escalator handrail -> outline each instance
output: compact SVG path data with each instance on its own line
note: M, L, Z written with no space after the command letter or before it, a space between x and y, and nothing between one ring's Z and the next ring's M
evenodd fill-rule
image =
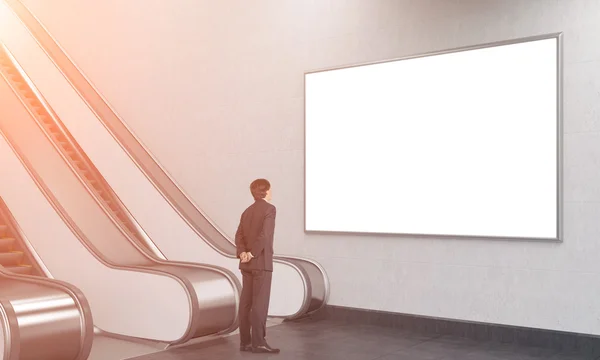
M175 180L117 113L92 83L31 11L19 0L5 0L25 25L34 38L69 83L116 141L135 164L170 205L189 226L195 232L210 246L224 256L235 258L235 245L222 229L205 213L200 208ZM280 258L278 254L274 260L278 262L290 264L294 259L309 262L318 268L324 278L324 292L323 307L327 301L329 296L329 282L324 268L316 262L309 259L287 255ZM199 216L211 226L219 235L221 242L217 243L205 233L193 219L194 215ZM164 176L176 193L177 200L167 191L165 185L159 181L149 167L154 167L160 175ZM145 162L136 155L130 144L139 146L142 154L146 156L150 163ZM185 202L194 214L189 214L184 210L179 201ZM129 137L132 141L126 141L122 136ZM115 127L122 127L120 134ZM82 90L82 86L89 89ZM89 97L96 97L95 101ZM296 263L293 267L299 267ZM307 277L306 281L311 281Z
M91 352L94 334L93 316L87 299L81 291L76 287L68 283L54 279L43 279L31 276L16 274L0 269L0 277L17 281L33 283L52 288L67 293L76 305L79 311L81 323L80 324L81 330L80 347L78 355L74 360L86 360Z

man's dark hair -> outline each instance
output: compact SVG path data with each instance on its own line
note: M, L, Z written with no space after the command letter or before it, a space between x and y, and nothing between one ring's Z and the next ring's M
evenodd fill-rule
M252 195L255 200L264 199L266 196L267 192L270 188L271 186L269 181L265 179L257 179L252 182L250 186L250 190Z

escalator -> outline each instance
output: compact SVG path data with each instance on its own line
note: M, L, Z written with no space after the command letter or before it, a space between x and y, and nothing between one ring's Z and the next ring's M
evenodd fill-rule
M78 288L63 282L44 278L45 274L36 255L25 240L19 226L2 198L0 198L0 241L2 254L18 254L8 262L5 257L0 266L0 346L0 360L86 360L91 351L94 334L92 315L87 300Z
M238 275L234 243L199 208L174 181L135 136L41 24L19 0L5 0L43 50L53 66L52 70L38 59L29 62L34 50L19 50L22 66L30 77L29 85L35 84L54 106L64 102L60 116L64 123L53 122L42 117L42 123L61 149L62 155L86 174L83 178L91 192L104 194L99 198L105 208L110 208L114 216L137 242L155 256L164 259L208 263L220 266ZM324 269L315 261L289 256L276 256L273 278L273 289L269 315L291 319L300 317L320 309L328 301L329 285ZM61 81L71 88L69 95L63 97L70 90L57 83L58 77L48 75L57 68L60 72ZM86 106L75 109L75 101L83 102ZM15 84L25 91L26 84ZM13 46L23 47L21 43ZM57 80L51 82L50 77Z
M87 172L65 158L63 151L78 151L76 144L66 143L71 148L59 147L67 139L61 139L58 134L41 125L49 119L56 121L54 112L34 88L30 88L5 47L0 44L0 106L3 110L0 116L0 161L5 172L0 180L0 192L23 228L33 234L30 238L33 247L53 277L72 283L83 291L90 301L96 325L105 332L123 336L147 339L170 344L176 344L207 335L226 333L236 329L239 283L234 275L218 267L199 264L163 261L145 249L124 225L111 203L103 201L104 194L88 187L92 179L85 178ZM37 218L34 213L46 212Z
M87 300L78 288L63 282L44 278L47 274L39 258L25 238L18 224L3 199L0 197L0 360L86 360L91 351L94 334L92 314Z
M31 251L26 246L19 234L16 224L4 202L0 197L0 266L6 271L17 274L27 275L44 276L42 271L37 262L33 259Z
M91 311L87 300L78 288L66 283L36 276L22 275L18 273L35 273L42 276L41 269L35 265L34 259L30 259L29 266L0 266L0 360L86 360L91 351L94 333ZM16 224L4 202L0 198L0 210L4 221L3 230L12 235L6 243L6 247L19 248L21 254L28 254Z

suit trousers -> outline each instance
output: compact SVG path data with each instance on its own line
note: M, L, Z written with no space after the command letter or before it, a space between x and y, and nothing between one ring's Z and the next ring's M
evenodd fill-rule
M254 347L262 346L266 344L265 335L266 337L266 323L268 312L271 288L272 272L263 270L241 270L243 279L242 290L240 298L239 317L240 338L242 346L250 344Z

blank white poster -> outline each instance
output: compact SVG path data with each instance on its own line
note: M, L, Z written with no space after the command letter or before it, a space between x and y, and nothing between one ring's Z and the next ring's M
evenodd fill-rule
M558 38L553 38L507 44L305 74L306 109L305 188L305 224L307 231L508 237L557 239L558 235L558 85Z

